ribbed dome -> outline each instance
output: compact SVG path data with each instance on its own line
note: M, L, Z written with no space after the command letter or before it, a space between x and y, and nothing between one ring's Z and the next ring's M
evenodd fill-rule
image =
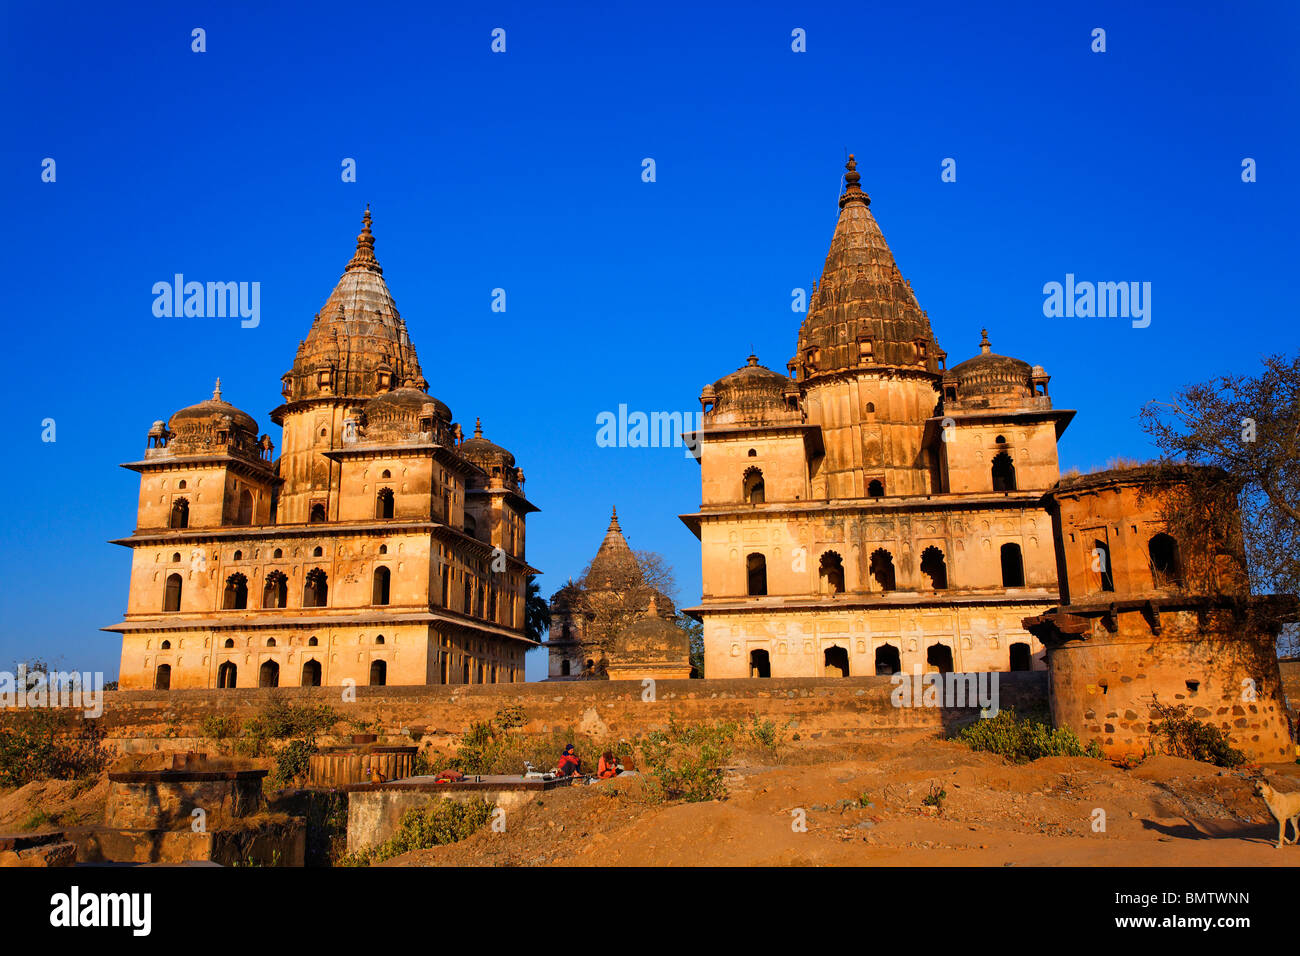
M792 363L804 367L808 376L862 365L863 343L870 339L870 365L917 368L936 373L940 351L927 318L899 270L881 230L869 209L870 199L860 188L855 158L851 155L846 166L846 188L839 201L841 209L821 278L810 301L809 310L799 334L798 352ZM924 352L917 348L918 341L925 344Z
M514 456L507 450L483 437L481 421L476 419L474 436L458 445L457 451L465 458L481 466L493 464L499 464L509 468L514 468L515 464Z
M451 422L452 412L446 404L419 389L410 387L402 387L378 395L365 404L365 412L368 424L375 420L385 419L391 416L397 416L418 418L426 405L432 405L435 415L447 424Z
M340 396L366 399L394 386L427 387L403 320L383 278L383 271L375 257L370 213L367 206L354 255L322 309L317 314L305 339L301 342L291 370L284 377L285 400L289 402Z
M951 368L945 376L945 381L956 379L960 401L968 401L974 398L1007 395L1018 397L1034 394L1032 379L1034 370L1028 362L991 352L991 346L985 330L981 340L981 353Z
M701 399L713 404L709 419L712 424L772 422L784 418L801 418L797 408L797 387L792 380L759 364L756 356L751 354L746 365L705 388Z
M614 508L606 535L590 565L584 582L588 590L607 588L626 590L640 586L644 581L639 563L622 534Z
M212 398L184 408L174 413L169 420L169 427L179 440L185 441L187 432L205 429L209 426L219 425L223 418L229 417L233 424L255 438L258 433L258 424L249 414L222 400L219 378L215 386Z
M659 661L688 661L690 653L690 643L687 634L660 615L657 597L652 595L645 616L630 625L616 635L608 657L614 662L631 661L638 663L651 663Z

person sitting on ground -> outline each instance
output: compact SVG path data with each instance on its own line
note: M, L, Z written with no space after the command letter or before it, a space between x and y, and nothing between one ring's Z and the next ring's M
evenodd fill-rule
M615 777L619 772L617 762L612 752L607 750L601 756L598 763L598 770L597 777L600 779L607 779Z
M574 744L568 744L560 757L557 770L559 777L576 776L581 774L581 759L576 755Z

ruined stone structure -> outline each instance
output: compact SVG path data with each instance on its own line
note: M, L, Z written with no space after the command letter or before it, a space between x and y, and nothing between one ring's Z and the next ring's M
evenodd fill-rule
M1186 548L1170 533L1163 511L1167 492L1151 486L1152 467L1110 470L1062 480L1046 499L1053 518L1062 603L1023 622L1047 647L1050 707L1055 725L1073 728L1085 742L1096 739L1111 758L1141 753L1151 745L1152 702L1187 707L1190 716L1219 728L1254 761L1291 760L1292 739L1275 645L1279 627L1297 614L1293 598L1252 595L1240 556L1236 561ZM1235 512L1235 502L1229 494L1223 501Z
M546 643L549 653L548 680L607 677L611 679L677 679L691 676L689 637L671 621L676 611L670 598L647 582L643 568L622 533L615 508L604 539L580 583L571 581L552 596L550 637Z
M282 431L281 456L253 418L223 399L219 384L212 397L153 424L144 458L123 466L141 474L137 530L117 543L133 550L127 614L109 630L122 633L121 688L225 688L288 685L460 684L522 681L524 676L526 583L525 519L535 508L524 496L524 475L509 452L485 439L479 426L466 441L446 404L429 395L417 356L376 260L368 207L355 254L303 340L282 383L283 403L269 414Z
M702 604L687 611L703 621L707 677L801 677L1042 668L1042 646L1020 623L1056 603L1057 585L1050 522L1041 497L1059 478L1057 440L1075 413L1052 408L1043 368L994 353L986 333L975 356L948 370L945 355L875 221L851 156L836 229L786 376L763 367L752 354L747 365L702 390L703 428L696 436L703 494L700 510L681 518L702 542Z

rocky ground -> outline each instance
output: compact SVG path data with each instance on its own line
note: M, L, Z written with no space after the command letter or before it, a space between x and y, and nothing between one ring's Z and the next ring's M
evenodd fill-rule
M739 764L728 771L729 797L716 802L656 804L646 799L640 779L628 778L554 791L508 816L505 833L486 831L458 844L404 854L385 866L457 865L736 866L806 865L1143 866L1300 865L1300 845L1275 849L1277 827L1252 785L1258 770L1224 771L1207 764L1161 756L1128 770L1091 758L1045 758L1021 766L951 741L917 734L823 753L792 752L776 765ZM1279 789L1300 789L1300 765L1282 764L1267 768ZM1098 809L1104 812L1104 830L1093 831ZM935 806L924 803L931 793L942 794Z

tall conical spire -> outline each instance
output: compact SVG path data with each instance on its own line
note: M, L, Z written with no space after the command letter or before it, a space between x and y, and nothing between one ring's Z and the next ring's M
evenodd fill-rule
M799 335L799 353L793 362L806 370L808 376L863 366L864 355L875 366L920 368L936 373L939 350L928 320L899 269L880 228L869 208L870 200L861 187L855 156L851 154L845 168L845 189L839 200L840 211L821 276ZM918 349L918 341L927 345Z
M383 272L374 254L374 237L371 231L371 216L368 203L363 214L363 227L357 238L356 252L344 272L350 272L362 270L369 271L382 276Z
M640 565L622 533L614 507L606 534L588 570L587 581L588 587L606 587L623 588L639 585L642 580Z

